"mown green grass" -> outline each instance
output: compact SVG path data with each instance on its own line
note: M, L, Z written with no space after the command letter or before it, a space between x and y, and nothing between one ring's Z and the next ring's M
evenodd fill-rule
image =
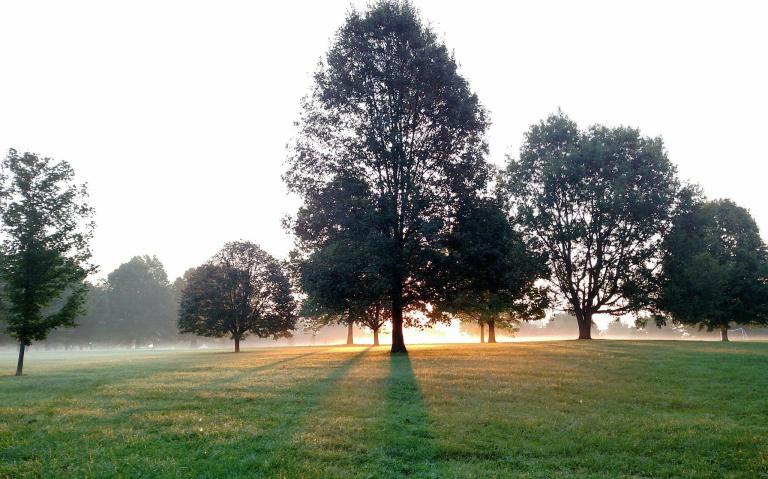
M768 477L768 343L566 341L485 345L411 346L409 355L391 357L385 348L337 347L258 349L236 354L228 352L82 353L29 353L24 378L13 377L14 356L0 355L0 402L0 477L373 477L506 477L539 478L689 477L704 478Z

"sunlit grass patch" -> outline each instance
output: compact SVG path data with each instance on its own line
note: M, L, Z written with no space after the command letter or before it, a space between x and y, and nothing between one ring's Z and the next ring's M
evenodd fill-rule
M486 345L411 346L409 355L391 356L385 347L285 348L250 350L237 354L212 351L140 354L58 354L55 361L30 355L26 377L0 376L0 477L607 477L760 477L768 474L768 374L768 344L736 344L657 342L572 341ZM12 368L12 360L1 358L0 367Z

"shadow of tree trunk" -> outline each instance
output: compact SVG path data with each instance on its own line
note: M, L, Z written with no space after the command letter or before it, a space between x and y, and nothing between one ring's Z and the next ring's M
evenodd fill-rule
M255 463L253 471L258 475L262 474L272 477L288 477L282 471L284 465L300 454L303 446L296 436L310 416L314 415L327 396L331 394L334 388L347 373L372 347L367 347L361 351L352 353L338 364L328 367L330 373L326 376L309 385L306 389L295 391L295 399L290 405L286 404L286 408L291 410L289 414L285 415L286 421L278 428L259 438L262 447L258 447L255 441L251 443L255 454L262 455L262 460Z
M386 443L383 447L383 454L381 470L382 477L438 477L436 463L438 448L432 434L422 395L413 372L409 356L404 354L390 356L390 369L386 400Z

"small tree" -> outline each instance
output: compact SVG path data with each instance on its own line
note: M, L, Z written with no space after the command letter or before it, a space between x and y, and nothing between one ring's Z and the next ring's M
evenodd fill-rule
M380 331L389 319L389 312L382 303L378 304L372 304L359 313L357 320L358 324L366 327L372 331L373 335L373 346L380 346L379 337Z
M637 312L648 305L654 275L661 258L661 243L670 226L678 199L679 185L674 167L668 159L661 139L643 137L638 130L623 127L615 128L594 126L585 131L560 112L529 129L518 160L509 160L506 189L516 215L516 221L528 237L538 239L547 254L552 275L551 282L565 310L575 315L579 328L579 339L590 339L594 314L620 315Z
M386 319L383 303L388 302L389 284L384 273L387 262L386 236L382 233L375 206L369 190L364 183L346 176L338 176L335 180L308 197L306 204L299 211L292 227L296 235L297 249L293 252L294 264L298 283L306 296L302 306L302 316L307 318L308 329L315 331L330 324L345 324L348 331L347 344L353 344L353 328L355 323L369 327L374 332L374 342L378 341L378 332Z
M676 325L696 325L709 331L720 330L722 341L728 341L728 329L732 324L751 325L767 324L768 320L768 251L760 236L757 225L747 210L738 206L728 199L696 203L690 210L676 219L671 233L664 242L665 252L661 282L661 291L657 304L657 325L662 326L669 318Z
M25 347L36 341L44 340L52 329L59 327L74 327L76 317L80 314L87 295L86 277L96 269L89 262L91 255L88 245L93 233L92 209L86 202L87 193L85 185L75 185L74 171L67 162L43 158L31 153L20 155L14 150L10 150L3 164L2 185L2 230L4 237L0 259L0 279L3 283L2 298L7 333L18 341L20 346L16 375L22 375Z
M346 345L354 345L353 329L355 324L365 327L371 330L373 334L373 342L374 346L380 346L379 335L381 330L388 320L388 312L382 304L370 304L366 307L352 310L347 310L341 313L323 312L315 308L309 303L305 302L302 309L302 316L306 317L305 328L315 334L322 328L331 325L341 324L346 326L347 330L347 334Z
M511 330L517 329L521 321L543 319L548 303L546 288L536 286L536 281L547 277L548 273L545 256L532 250L512 227L502 210L495 202L488 200L479 200L470 203L460 214L447 243L448 254L443 263L445 286L442 300L435 303L431 318L439 320L454 316L463 321L472 321L481 326L481 343L485 326L488 325L488 343L496 343L496 327Z
M229 242L210 262L187 272L185 285L181 295L178 324L180 333L193 333L201 336L214 337L230 336L235 342L235 352L240 352L240 342L250 334L263 338L271 336L275 339L291 336L296 324L295 304L289 281L280 263L253 243L245 241Z
M345 326L347 333L345 345L354 345L354 334L353 330L355 322L354 318L347 314L337 314L329 312L323 313L315 309L311 310L307 308L308 304L304 303L300 314L304 319L304 328L305 332L311 332L314 336L323 328L330 326L341 325Z
M471 335L478 334L480 344L486 343L486 330L487 324L483 318L478 314L459 312L451 315L459 320L459 325L460 331ZM524 323L522 319L517 318L513 316L500 316L495 318L493 333L493 341L487 341L496 343L495 335L498 331L513 336L519 333Z

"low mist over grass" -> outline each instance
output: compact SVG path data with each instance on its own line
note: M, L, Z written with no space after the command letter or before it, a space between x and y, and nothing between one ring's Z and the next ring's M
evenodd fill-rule
M247 350L237 355L220 351L176 352L37 352L29 358L27 377L0 376L0 477L545 477L760 477L768 473L768 374L768 343L752 343L596 341L592 343L554 342L481 345L412 346L410 355L389 355L386 347L320 347ZM1 354L0 369L11 372L15 355Z

